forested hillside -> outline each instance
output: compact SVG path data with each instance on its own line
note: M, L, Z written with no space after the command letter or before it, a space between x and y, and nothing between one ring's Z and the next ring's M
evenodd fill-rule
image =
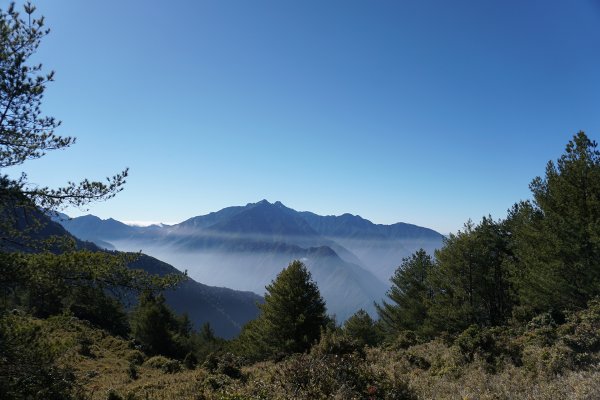
M596 143L581 131L572 137L557 160L548 162L545 174L530 181L531 199L516 202L503 220L485 216L478 222L467 221L463 229L445 239L442 248L432 254L420 249L402 260L392 277L386 301L377 305L377 319L360 309L341 324L327 311L327 304L309 269L298 259L284 266L267 287L263 303L258 305L258 316L244 325L239 336L229 340L218 337L209 323L195 328L188 314L178 314L167 304L168 292L184 282L183 274L163 274L169 269L158 260L139 259L137 254L104 251L76 242L45 218L68 204L79 206L113 197L124 187L127 169L104 181L69 182L62 188L43 187L30 182L26 174L6 175L4 168L16 168L51 151L70 147L74 139L54 134L59 122L41 114L41 99L52 74L42 74L40 66L27 63L47 31L28 3L22 17L12 5L0 12L0 216L0 399L315 399L415 399L422 398L515 399L595 399L600 392L600 153ZM307 222L302 229L335 229L329 223L311 228ZM145 270L132 268L132 263L148 263Z

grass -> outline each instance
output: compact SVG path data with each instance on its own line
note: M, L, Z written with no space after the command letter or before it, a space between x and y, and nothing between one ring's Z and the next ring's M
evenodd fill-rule
M453 341L439 339L402 348L395 346L371 348L350 354L327 354L321 350L308 354L293 356L278 362L265 362L242 366L239 359L231 355L222 355L193 370L186 369L181 362L160 356L148 357L130 341L94 328L88 323L69 316L54 317L44 320L21 316L22 321L39 328L50 352L58 356L58 366L70 367L75 375L81 398L93 400L120 399L139 400L213 399L462 399L600 399L600 304L593 304L589 309L571 316L563 325L540 322L515 330L507 328L482 329L472 328Z

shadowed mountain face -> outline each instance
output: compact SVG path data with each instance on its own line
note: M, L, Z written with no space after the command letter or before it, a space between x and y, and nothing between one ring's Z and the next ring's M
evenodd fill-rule
M258 310L257 303L262 302L262 298L254 293L238 291L221 287L212 287L197 282L192 279L188 279L179 284L176 288L165 293L167 304L178 314L187 313L195 327L199 329L204 323L209 322L217 335L224 338L232 338L238 334L244 324L258 316ZM64 227L38 212L33 211L34 215L26 219L18 216L16 228L27 232L28 241L35 240L43 240L53 237L72 237L70 233L66 231ZM155 258L142 254L130 267L144 270L150 273L162 275L171 274L181 274L179 270L170 265ZM114 220L104 221L91 216L82 218L77 222L82 226L102 228L102 232L110 232L114 234L122 228L126 230L128 226ZM76 247L95 251L101 251L97 246L90 242L83 242L76 239ZM36 250L16 245L2 250L31 252ZM66 216L62 215L58 218L64 222ZM33 226L26 221L36 221ZM114 225L118 229L111 229Z
M93 215L60 221L74 236L106 246L113 246L119 250L136 251L140 250L168 262L182 270L187 270L191 277L208 284L228 287L263 294L265 286L293 259L300 259L308 266L327 303L329 313L336 314L340 322L361 307L374 315L373 302L382 300L389 285L388 280L403 258L422 247L429 251L441 246L442 235L429 229L407 224L377 225L360 217L347 214L340 216L321 216L308 212L299 212L286 207L279 202L262 201L244 206L230 207L202 216L193 217L179 224L168 226L132 227L111 219L102 221Z

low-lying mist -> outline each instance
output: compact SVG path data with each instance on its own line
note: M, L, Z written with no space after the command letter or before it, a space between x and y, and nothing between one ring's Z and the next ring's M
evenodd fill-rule
M149 245L135 241L120 240L111 242L117 249L125 251L139 251L164 261L182 271L186 271L191 278L204 284L254 292L264 296L266 286L294 259L300 259L307 265L327 304L328 312L336 317L341 322L361 308L375 316L374 301L380 302L384 296L387 286L360 266L345 262L336 256L315 254L314 256L303 254L284 254L273 252L240 252L209 250L185 251L170 245Z

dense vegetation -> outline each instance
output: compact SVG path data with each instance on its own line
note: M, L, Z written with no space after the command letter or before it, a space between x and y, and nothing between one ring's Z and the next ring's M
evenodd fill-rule
M228 342L216 337L208 324L195 332L186 315L175 315L166 304L161 291L177 283L178 277L156 277L128 267L135 255L105 252L88 248L68 236L53 236L46 214L67 203L79 205L113 196L123 185L126 171L103 183L86 181L57 189L32 187L24 174L16 180L1 174L0 180L0 398L13 399L246 399L332 398L355 399L472 398L589 398L600 394L600 154L595 143L581 131L573 137L556 163L548 163L545 176L531 181L532 200L517 203L503 221L485 217L478 223L467 222L463 230L449 236L433 257L420 250L404 260L392 278L387 301L378 306L379 320L360 309L340 326L326 314L326 305L304 264L295 260L267 288L260 316L246 325L238 338ZM53 75L40 76L41 66L28 67L26 62L46 33L42 18L23 21L12 6L0 15L0 168L18 166L49 151L70 146L74 139L55 136L56 120L41 116L39 107L45 85ZM27 4L25 10L30 18L34 8Z

